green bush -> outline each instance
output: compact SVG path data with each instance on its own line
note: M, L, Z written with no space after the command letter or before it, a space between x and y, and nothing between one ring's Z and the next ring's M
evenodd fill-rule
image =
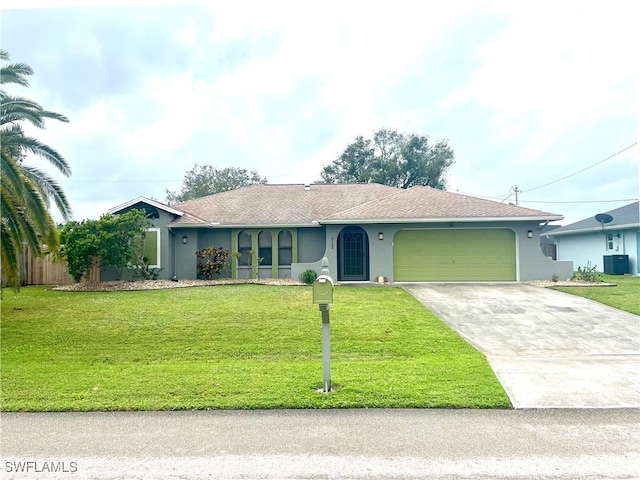
M578 267L578 270L574 274L573 278L576 280L592 283L600 281L600 273L596 271L597 264L591 267L591 265L588 261L587 266L583 267Z
M307 269L301 273L299 277L300 281L306 284L312 284L316 280L318 276L316 271L312 269Z
M197 274L208 280L212 279L217 275L221 274L225 270L229 269L228 261L229 255L229 251L222 248L222 247L210 246L201 250L197 250L193 253L197 256Z
M63 255L67 262L68 271L76 282L80 282L85 273L91 269L95 258L99 258L102 267L109 266L115 267L118 273L118 279L122 278L123 270L133 267L141 267L144 263L144 247L147 230L152 225L144 210L135 209L119 215L105 214L97 220L70 221L63 225L60 231L60 238Z

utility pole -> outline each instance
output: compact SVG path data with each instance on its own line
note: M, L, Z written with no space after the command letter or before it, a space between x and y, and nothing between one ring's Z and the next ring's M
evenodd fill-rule
M515 205L518 206L518 194L523 192L520 190L519 190L517 185L516 184L513 188L512 186L512 190L515 194Z

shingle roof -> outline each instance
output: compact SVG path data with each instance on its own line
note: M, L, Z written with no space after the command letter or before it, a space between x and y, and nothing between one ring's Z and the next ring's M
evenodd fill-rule
M255 226L278 225L307 225L319 223L418 221L476 221L493 219L504 220L560 220L560 215L425 187L415 187L407 190L376 184L327 184L311 185L308 189L301 185L267 185L256 185L213 195L178 204L172 207L186 213L172 222L171 226L190 225Z
M636 228L640 227L640 202L636 201L634 203L605 212L613 218L611 222L604 224L604 229ZM552 236L591 232L592 231L601 231L603 226L595 219L595 215L601 212L596 212L593 216L559 228L555 230L551 233Z
M308 190L302 185L283 185L268 184L264 185L254 185L201 198L175 205L177 209L187 212L194 217L177 219L173 224L219 223L223 225L307 225L329 216L340 210L358 205L389 194L395 191L395 188L377 184L355 184L311 185ZM200 221L192 221L196 216Z
M380 199L338 212L325 220L331 221L359 219L357 220L398 220L402 221L432 219L444 220L513 219L549 219L560 216L540 211L517 206L426 187L414 187L406 190L396 189L392 194Z

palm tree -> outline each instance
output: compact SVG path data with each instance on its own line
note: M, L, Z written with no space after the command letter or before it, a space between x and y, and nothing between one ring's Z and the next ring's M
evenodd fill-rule
M22 124L26 122L38 128L44 129L46 119L68 122L66 116L45 110L37 103L25 98L12 96L0 88L0 144L1 158L0 199L1 219L0 244L1 272L7 283L17 288L20 282L20 254L29 249L34 255L42 255L46 249L55 250L59 245L58 231L48 209L52 199L65 221L71 217L71 210L63 190L54 178L38 168L24 163L27 155L32 154L48 161L67 177L71 174L70 167L64 158L52 148L25 134ZM27 77L33 74L33 70L26 64L7 64L0 66L0 84L11 83L28 87ZM8 62L10 58L6 51L0 49L0 61Z

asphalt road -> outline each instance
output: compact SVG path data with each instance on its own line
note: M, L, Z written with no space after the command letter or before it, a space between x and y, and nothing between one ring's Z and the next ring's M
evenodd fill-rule
M318 410L74 413L0 413L2 432L1 478L6 479L388 479L640 479L640 409L412 410L363 410Z

